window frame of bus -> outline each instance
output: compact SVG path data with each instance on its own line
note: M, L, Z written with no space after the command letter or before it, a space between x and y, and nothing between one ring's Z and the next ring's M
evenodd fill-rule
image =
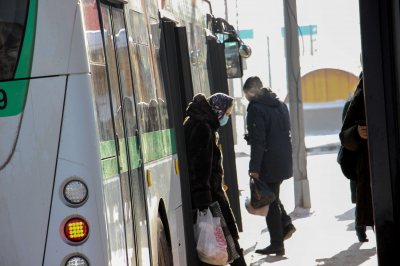
M21 26L21 32L20 36L14 36L18 38L19 37L18 52L16 57L9 56L4 58L0 58L1 65L6 65L2 62L9 61L14 61L8 65L13 65L12 72L7 75L3 74L7 71L2 68L0 70L0 81L10 80L14 79L16 74L23 45L24 39L27 23L29 7L30 0L20 0L18 1L14 1L15 5L14 7L15 9L13 15L13 21L3 20L5 26L3 32L8 29L10 30L10 34L9 34L7 39L5 38L6 41L11 37L13 37L12 34L15 33L15 30L18 23L18 18L24 18ZM5 53L3 53L8 55L13 53L9 53L10 49L7 50L6 42L4 42L1 46L6 47L3 51L8 51ZM6 5L9 7L9 11L12 8L8 0ZM25 1L24 7L21 2ZM17 17L19 13L22 17ZM7 14L10 12L3 12ZM17 8L22 6L22 8ZM9 25L9 27L6 26Z

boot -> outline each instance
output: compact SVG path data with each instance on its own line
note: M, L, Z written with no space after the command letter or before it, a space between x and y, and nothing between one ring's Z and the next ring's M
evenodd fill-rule
M369 238L368 240L366 233L365 232L361 232L357 231L356 233L358 237L359 242L369 242Z
M283 244L280 246L281 245L277 245L271 244L271 245L263 249L259 249L254 252L259 254L266 255L275 254L278 255L285 255L285 250Z
M296 230L296 229L292 223L290 223L290 224L284 227L283 230L283 238L284 240L288 240L293 234Z

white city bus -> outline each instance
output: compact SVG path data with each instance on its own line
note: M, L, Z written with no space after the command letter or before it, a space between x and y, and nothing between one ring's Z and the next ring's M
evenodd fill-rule
M0 0L0 265L119 265L188 265L188 247L185 243L183 201L181 186L177 148L174 123L171 114L172 104L165 85L170 83L164 69L169 67L163 60L162 21L172 21L178 26L186 26L188 53L191 63L191 77L194 93L210 94L209 76L207 70L206 13L212 13L209 1L167 0Z

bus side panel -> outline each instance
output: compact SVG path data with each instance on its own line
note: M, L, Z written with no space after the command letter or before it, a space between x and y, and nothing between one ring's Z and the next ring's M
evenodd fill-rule
M81 75L71 75L68 79L59 152L56 178L55 182L46 252L45 255L45 265L60 265L61 261L69 258L76 252L81 254L89 260L90 265L107 265L107 258L105 216L103 204L102 175L100 159L100 151L98 145L99 142L94 117L90 74L83 74ZM65 219L75 215L79 215L87 220L89 225L89 238L84 244L76 247L66 244L60 235L60 226ZM75 179L83 181L86 185L88 189L88 199L85 204L78 208L68 207L63 201L63 188L66 182Z
M14 153L10 161L0 173L0 265L42 265L50 206L59 139L64 97L66 76L31 80L24 111L19 135ZM14 141L0 137L0 150L3 142ZM4 120L0 117L0 128L7 127L3 122Z
M186 265L187 260L186 255L186 248L185 237L183 221L183 209L181 205L180 207L175 210L176 214L177 227L176 229L178 237L178 250L173 252L175 252L179 253L177 255L174 253L174 257L178 257L179 255L179 260L183 263L179 264L182 266Z
M40 0L38 3L38 9L35 44L34 55L31 77L49 76L67 74L69 61L75 16L78 1L74 0L65 0L61 1L47 0Z
M157 236L157 226L158 204L162 198L164 201L167 213L173 254L174 256L174 265L183 265L180 261L184 262L183 258L177 257L178 253L177 251L179 247L179 237L177 224L179 224L176 219L177 218L176 209L182 204L181 201L180 178L175 169L175 159L178 159L176 154L149 163L145 165L145 170L150 170L151 178L151 187L147 186L148 192L149 219L150 221L150 231L153 261L158 261L158 250L157 245L158 241Z
M86 73L90 73L86 46L85 39L84 25L83 20L83 16L82 11L78 3L76 10L75 20L74 24L72 41L71 48L70 56L68 66L68 74Z

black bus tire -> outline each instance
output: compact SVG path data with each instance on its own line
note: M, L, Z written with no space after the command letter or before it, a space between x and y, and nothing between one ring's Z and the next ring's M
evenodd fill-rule
M173 266L173 261L171 248L166 237L165 230L162 222L160 218L158 216L158 232L157 230L158 238L158 262L159 266Z

